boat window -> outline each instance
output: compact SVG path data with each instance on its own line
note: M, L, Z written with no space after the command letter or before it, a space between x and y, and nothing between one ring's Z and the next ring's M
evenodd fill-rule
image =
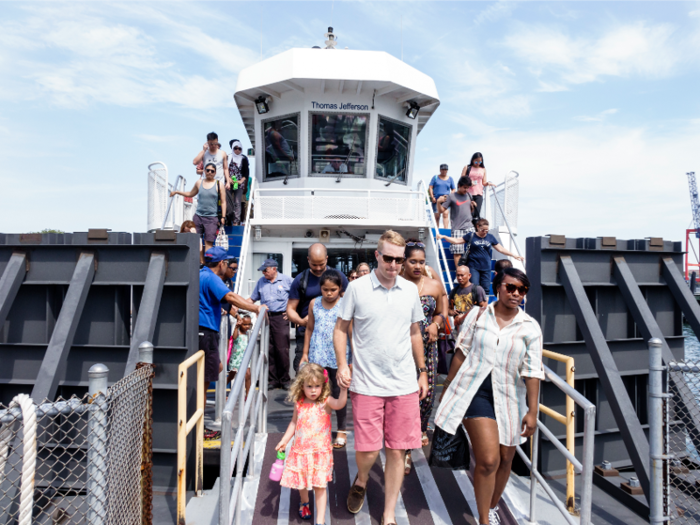
M265 159L263 171L265 181L281 179L299 177L298 150L300 113L277 117L262 122L263 136L265 147Z
M376 172L375 177L379 179L391 180L397 183L406 184L408 167L408 162L410 147L411 127L389 119L385 117L379 116L377 140Z
M310 176L319 176L366 177L366 149L369 115L330 113L312 114L310 116Z

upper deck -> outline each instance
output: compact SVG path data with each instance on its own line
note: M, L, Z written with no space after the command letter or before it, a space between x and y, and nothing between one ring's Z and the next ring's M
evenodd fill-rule
M405 189L413 187L412 170L417 135L438 107L439 100L434 81L428 76L385 52L320 49L291 49L245 69L240 73L234 97L250 139L255 149L256 163L255 175L260 189L287 188L304 188L361 190L386 189L387 183Z

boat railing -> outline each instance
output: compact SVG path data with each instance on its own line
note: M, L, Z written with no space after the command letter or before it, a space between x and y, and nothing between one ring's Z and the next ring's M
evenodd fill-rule
M419 191L384 189L336 189L314 188L257 189L255 193L256 212L253 220L254 224L307 224L311 221L322 221L328 225L336 224L421 226L425 224L423 206L424 194Z
M516 171L511 171L506 177L505 182L497 187L489 186L492 192L493 200L495 202L494 217L494 226L500 227L500 221L502 220L509 236L511 245L519 256L523 256L515 236L515 233L507 216L510 209L508 199L508 188L511 180L517 182L519 175ZM517 260L513 262L514 266L519 267L524 270L524 267L521 262ZM503 193L505 202L502 207L498 193ZM517 210L515 216L517 220Z
M438 225L435 220L428 191L423 180L418 183L417 189L425 196L425 211L427 220L432 233L429 237L432 249L436 255L438 267L437 269L442 283L448 293L452 290L453 284L450 279L445 278L451 275L447 259L442 242L435 240L435 236L439 231Z
M173 190L185 191L186 183L185 177L179 174L171 190L170 186L167 193L168 197L168 203L161 227L164 230L168 224L168 219L170 216L174 201L179 203L179 207L183 207L184 201L184 197L177 195L170 196L170 192ZM174 216L176 211L173 211L173 224L177 222Z
M222 416L220 460L219 511L219 525L231 525L234 520L237 525L242 524L242 494L244 478L251 479L261 474L255 470L255 437L258 432L267 433L269 319L266 306L262 306L253 328L239 368L240 372L235 376ZM245 388L245 371L250 366L251 372L251 386L247 396ZM236 434L232 437L234 416L237 409L238 417ZM231 483L234 473L236 467L235 481Z
M249 177L248 181L251 185L250 194L251 198L246 208L245 226L241 244L241 250L239 260L239 267L234 288L234 293L241 295L241 291L243 284L245 274L248 251L250 242L251 232L251 211L254 205L257 201L256 196L258 192L255 186L257 180L253 177Z
M575 388L545 365L544 370L546 379L560 389L567 397L567 413L566 417L553 411L542 411L560 421L573 420L573 413L572 406L574 402L583 409L584 421L582 456L582 461L578 460L570 449L560 442L548 428L538 418L536 430L531 439L531 455L530 459L520 446L516 447L516 451L531 472L529 523L537 523L536 513L537 491L537 485L540 484L569 525L589 525L591 521L592 489L594 462L595 417L596 411L595 405L579 392ZM580 505L580 511L579 520L575 520L571 515L566 505L562 503L547 481L538 470L539 435L540 431L561 452L572 466L573 470L581 474ZM549 358L554 353L548 353Z
M168 194L168 169L165 163L159 161L149 164L148 169L148 187L147 197L148 201L147 220L147 230L151 231L161 227L167 206Z

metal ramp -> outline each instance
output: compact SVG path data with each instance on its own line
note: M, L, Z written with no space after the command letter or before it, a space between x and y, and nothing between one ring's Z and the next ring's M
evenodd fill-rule
M397 525L427 525L476 524L478 520L471 473L432 468L428 466L426 456L428 449L413 451L414 466L411 472L404 480L396 511ZM274 448L284 434L280 433L258 433L255 437L255 455L254 476L247 476L243 484L241 504L241 524L269 525L309 523L298 518L299 492L281 487L279 483L269 480L268 475L276 456ZM325 524L367 525L380 523L384 503L383 452L379 457L370 472L366 502L358 515L350 514L346 507L346 497L356 474L353 433L349 432L348 443L344 449L334 450L334 480L328 484L328 502L325 519ZM186 521L188 525L209 525L218 523L218 500L220 479L217 484L200 498L193 497L187 505ZM502 523L506 525L521 523L524 518L518 507L512 509L505 498L499 506ZM314 502L311 497L311 509L315 516ZM320 524L324 519L316 519Z

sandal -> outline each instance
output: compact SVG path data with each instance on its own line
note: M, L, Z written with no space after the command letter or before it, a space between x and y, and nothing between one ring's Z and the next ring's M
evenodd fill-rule
M428 432L423 432L422 435L421 442L421 446L424 447L428 446L429 444L429 439L427 433Z
M332 445L334 449L341 449L345 447L346 443L346 438L347 434L343 431L339 431ZM342 433L344 437L340 437L341 432Z
M299 515L302 520L308 520L312 518L312 516L311 512L309 508L309 502L305 502L307 503L300 503L299 510Z
M405 455L404 466L404 472L406 476L410 474L412 466L412 462L411 453L410 451L407 451Z

